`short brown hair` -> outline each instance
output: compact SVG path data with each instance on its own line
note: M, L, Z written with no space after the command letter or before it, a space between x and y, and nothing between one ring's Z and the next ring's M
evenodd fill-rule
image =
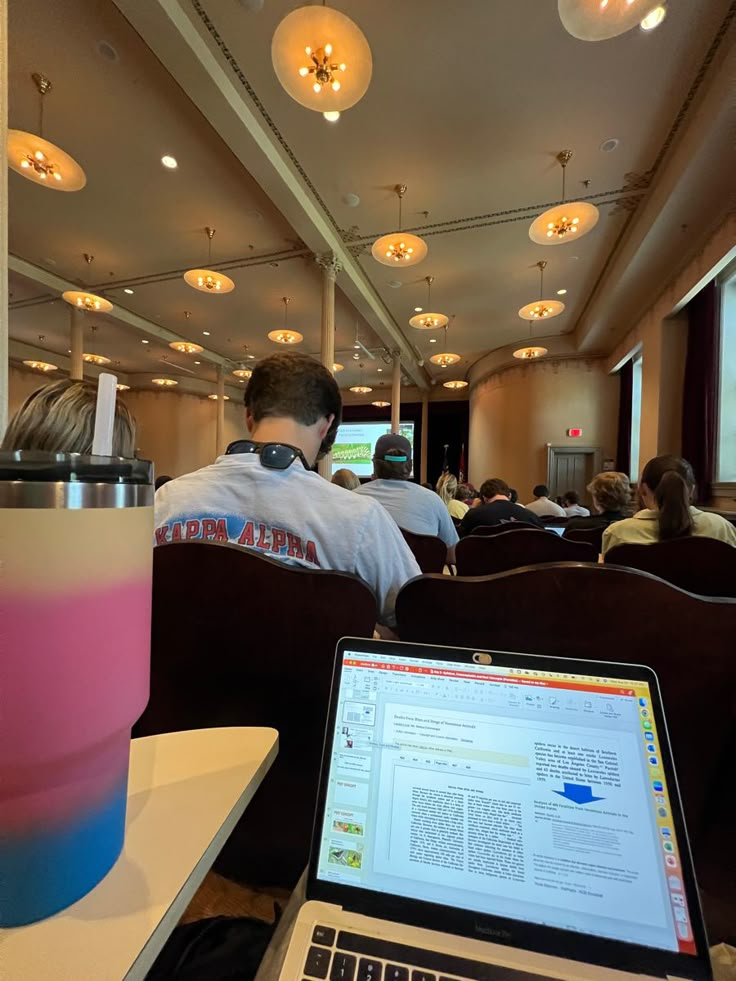
M500 478L492 478L484 481L480 489L480 495L482 499L491 499L498 495L509 497L511 492L509 485L505 481Z
M342 412L342 400L338 386L330 371L314 359L306 355L297 353L273 354L260 362L254 370L244 393L244 403L256 423L267 417L290 418L303 425L310 426L322 418L334 413L335 419L331 428L333 439L341 420Z
M64 379L38 389L28 397L9 423L0 450L31 450L91 455L94 431L97 396L97 385L90 382ZM115 405L112 448L112 455L128 458L135 456L135 421L125 404L118 398Z
M626 474L614 471L604 471L595 476L587 488L597 504L604 511L611 511L616 512L623 511L629 503L631 495L629 478Z

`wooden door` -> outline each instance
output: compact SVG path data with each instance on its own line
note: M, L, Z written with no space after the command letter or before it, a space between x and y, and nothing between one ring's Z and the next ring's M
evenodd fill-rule
M571 490L577 491L583 504L590 505L591 500L586 487L601 468L601 449L594 447L564 447L548 447L548 485L550 489L550 497L554 499Z

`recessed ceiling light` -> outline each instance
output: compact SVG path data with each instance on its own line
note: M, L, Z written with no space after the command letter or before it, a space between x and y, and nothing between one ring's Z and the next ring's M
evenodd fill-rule
M202 363L199 361L195 361L194 363L195 365L199 365Z
M643 31L649 31L653 30L663 22L667 14L667 8L663 3L654 7L641 21L640 26Z
M133 295L134 294L134 290L130 288L124 288L123 292L129 295Z
M379 368L381 367L377 368L377 372L381 373L382 371L383 373L383 368Z
M323 112L323 116L326 121L333 123L338 121L341 115L339 111L327 111Z
M357 207L360 203L360 199L359 195L353 192L347 192L342 195L342 201L346 206L351 207Z
M263 216L261 212L256 209L250 209L245 212L245 217L253 221L259 221L263 220Z
M430 341L428 342L435 344L433 343L437 343L437 339L435 338L430 338Z
M172 170L177 168L178 164L177 159L170 155L164 155L161 159L161 163L168 169Z
M203 330L203 335L206 336L210 336L210 332L205 330L204 332Z
M413 310L417 313L421 313L423 310L424 309L420 306L416 306Z
M561 289L557 291L557 295L566 295L567 293L567 289Z
M616 138L610 138L605 140L600 144L599 149L603 152L611 152L616 149L619 145L619 140Z
M392 288L396 289L401 287L403 285L401 281L395 280L390 280L389 282L388 280L388 285Z
M141 343L144 344L149 344L149 341L145 339L142 339Z

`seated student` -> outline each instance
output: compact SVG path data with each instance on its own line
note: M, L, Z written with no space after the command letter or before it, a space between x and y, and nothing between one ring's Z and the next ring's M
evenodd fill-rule
M156 491L167 483L174 479L171 475L159 475L155 480L154 486Z
M477 507L471 508L462 520L459 530L461 538L471 533L474 529L480 526L492 525L516 522L523 522L543 528L542 523L536 515L519 504L513 504L510 499L510 489L504 480L498 478L494 478L485 481L481 486L480 491L481 502Z
M692 468L686 460L675 456L667 455L651 459L645 466L641 475L639 491L644 508L631 517L608 526L604 532L602 549L603 553L620 544L646 544L692 536L715 538L736 547L736 528L720 515L701 511L692 506L695 484Z
M568 518L578 516L587 518L590 514L590 510L580 505L580 499L578 494L575 490L570 490L563 495L562 500L562 506Z
M380 436L376 443L373 457L374 479L361 487L354 493L377 500L394 520L397 526L415 534L440 537L447 547L447 564L454 563L454 550L458 536L445 504L433 490L429 490L410 480L412 469L412 452L411 445L405 436L390 433Z
M469 509L467 504L462 501L457 499L458 483L457 478L452 474L447 472L442 474L438 481L436 488L437 493L445 504L451 517L455 519L462 519Z
M556 517L565 518L566 514L563 508L555 502L549 499L549 490L547 486L539 484L533 488L534 501L526 505L527 510L531 511L539 517Z
M346 468L341 468L334 473L331 480L332 483L347 490L356 490L360 485L360 480L354 472Z
M156 545L182 540L227 541L260 551L276 559L314 569L330 569L356 574L372 588L379 603L379 624L395 624L394 605L397 592L406 581L421 572L401 533L383 508L375 502L328 482L310 469L333 445L342 412L341 393L331 373L306 354L274 354L257 365L243 395L250 439L233 442L213 464L168 483L157 492L155 502Z
M631 495L629 478L626 474L613 471L604 471L595 476L587 488L593 499L593 514L588 517L573 517L568 520L566 529L582 529L606 527L611 523L623 520L627 515Z
M37 390L28 397L9 423L0 450L32 450L90 455L92 451L97 397L97 386L89 382L66 379L54 383ZM130 458L135 456L135 421L123 401L116 399L111 455Z
M470 508L477 506L480 502L478 492L472 484L468 482L463 483L459 483L456 498Z

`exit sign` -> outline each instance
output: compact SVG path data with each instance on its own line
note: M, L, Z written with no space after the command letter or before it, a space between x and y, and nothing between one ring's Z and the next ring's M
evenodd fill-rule
M578 438L582 437L583 432L581 428L570 428L566 430L567 437Z

